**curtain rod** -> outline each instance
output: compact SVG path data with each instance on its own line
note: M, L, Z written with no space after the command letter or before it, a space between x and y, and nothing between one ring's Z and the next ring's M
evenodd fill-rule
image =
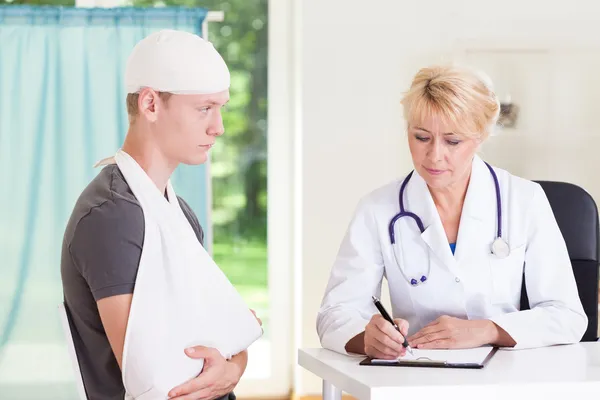
M208 23L211 22L222 22L224 19L224 12L222 11L208 11L206 16L203 22L202 21L201 32L201 37L208 41L209 39L208 35L209 37Z
M210 11L207 13L206 20L208 22L222 22L224 19L224 12L222 11Z

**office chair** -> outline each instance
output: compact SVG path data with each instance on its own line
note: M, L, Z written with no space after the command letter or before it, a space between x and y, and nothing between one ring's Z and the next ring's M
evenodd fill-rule
M88 400L85 389L81 373L72 335L71 326L68 308L65 303L60 303L58 307L60 320L63 328L63 332L66 340L67 347L71 361L74 375L77 392L78 392L79 400Z
M600 260L600 235L598 211L595 201L586 191L575 185L563 182L541 181L535 181L541 185L546 194L561 232L565 240L582 304L588 319L588 327L580 341L598 341L599 264ZM530 309L526 291L526 283L524 278L521 295L521 310Z

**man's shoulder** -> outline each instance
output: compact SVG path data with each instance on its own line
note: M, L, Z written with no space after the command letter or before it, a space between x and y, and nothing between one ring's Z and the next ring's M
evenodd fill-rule
M70 242L77 228L83 224L92 227L111 227L115 230L125 227L143 226L143 214L141 206L117 166L113 164L104 167L82 192L77 201L68 224L65 239Z
M112 164L103 168L84 190L79 198L78 203L89 208L101 206L107 203L117 203L123 207L131 207L141 210L141 205L133 193L120 170L116 164Z
M76 231L87 230L94 230L94 236L100 236L104 234L122 234L135 232L136 237L143 239L144 221L144 215L141 205L135 196L117 165L112 164L104 167L82 192L75 205L65 233L65 241L70 244ZM184 214L192 226L201 243L204 237L204 232L191 206L182 197L177 196L180 205Z

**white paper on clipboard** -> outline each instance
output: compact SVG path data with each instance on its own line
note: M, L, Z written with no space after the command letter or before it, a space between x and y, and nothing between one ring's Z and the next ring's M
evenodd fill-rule
M492 346L485 346L471 349L453 349L449 350L443 349L413 349L413 355L406 351L406 355L398 359L387 360L383 359L373 359L370 363L377 364L393 364L399 361L406 362L414 361L415 362L428 362L454 364L483 364L485 360L494 349Z

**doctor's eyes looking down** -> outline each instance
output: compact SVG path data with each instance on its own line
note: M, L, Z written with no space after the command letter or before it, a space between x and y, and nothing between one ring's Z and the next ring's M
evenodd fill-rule
M409 129L409 132L414 138L420 142L434 144L442 139L444 144L448 146L453 147L460 145L463 141L460 136L455 134L451 132L443 134L443 138L433 135L429 132L422 128L417 127Z

